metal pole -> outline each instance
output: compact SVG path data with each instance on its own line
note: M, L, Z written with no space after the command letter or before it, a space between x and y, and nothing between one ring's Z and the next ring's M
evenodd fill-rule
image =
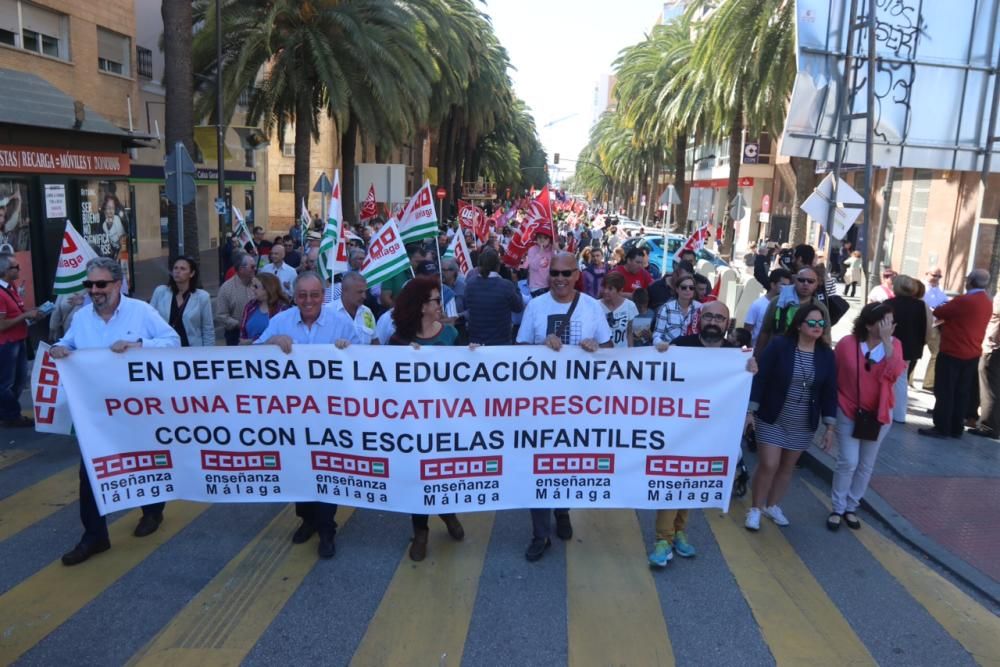
M845 104L852 105L853 98L847 97L847 89L852 86L848 81L857 78L851 76L854 58L853 54L855 26L858 0L851 0L849 17L847 22L848 30L844 64L844 76L837 89L836 102L835 130L836 134L835 155L833 175L826 227L828 233L832 232L833 224L837 210L837 200L840 175L845 147L844 130L844 119ZM848 116L851 109L847 108Z
M996 69L992 72L994 88L989 122L988 122L985 152L983 159L983 165L980 175L980 184L977 196L977 204L972 238L969 252L968 267L968 273L974 269L978 238L986 189L991 168L992 155L996 138L996 123L1000 101L1000 70ZM1000 270L1000 229L994 238L989 270L991 275L990 280L991 290L995 290ZM998 52L998 60L994 62L1000 67L1000 52Z
M216 61L217 65L216 78L217 93L216 97L217 131L217 162L218 168L217 181L218 197L225 203L225 164L224 141L225 128L223 114L223 84L222 77L223 71L222 48L222 0L216 0L216 10L215 14L216 26ZM227 227L227 211L219 213L219 243L223 244Z
M864 223L857 236L858 245L863 257L867 256L867 235L870 231L871 213L871 190L874 178L873 154L875 97L874 84L876 73L876 51L875 18L876 8L874 0L867 0L867 8L868 54L866 92L867 93L865 162L864 185L865 190L863 214ZM879 267L873 266L871 272L878 271Z
M175 197L176 205L178 244L178 255L184 255L184 215L183 192L183 179L182 154L183 144L177 141L174 148L175 164L175 173L176 193Z
M666 224L663 231L663 255L661 263L661 273L666 276L667 270L668 238L668 231L672 222L673 205L671 197L671 201L668 204L666 219Z
M891 192L893 187L895 175L895 169L890 166L887 170L886 182L884 189L882 208L880 214L880 223L878 229L878 233L873 240L875 244L875 252L873 262L876 271L881 271L881 267L884 257L885 236L888 222L888 211L891 200Z

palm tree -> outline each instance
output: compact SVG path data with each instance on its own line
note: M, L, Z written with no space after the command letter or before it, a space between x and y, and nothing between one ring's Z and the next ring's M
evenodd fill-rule
M191 50L192 34L192 6L190 0L163 0L161 11L164 29L163 38L165 66L164 70L165 102L165 142L169 154L177 142L182 142L192 156L195 152L193 130L194 126L193 107L193 74ZM183 241L185 252L196 256L200 250L196 204L184 206L185 223ZM168 215L168 244L170 257L179 256L179 240L176 205L170 205Z

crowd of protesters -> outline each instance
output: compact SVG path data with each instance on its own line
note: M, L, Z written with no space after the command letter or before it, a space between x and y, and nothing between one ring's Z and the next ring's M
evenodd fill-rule
M746 260L764 291L740 322L718 298L711 277L697 272L695 248L684 249L663 268L650 263L649 248L640 243L626 244L623 230L577 209L537 233L520 263L503 262L525 212L484 240L454 225L441 228L439 237L407 246L408 269L372 287L360 272L368 242L385 221L378 217L350 228L349 269L328 286L316 272L323 222L268 240L262 228L254 228L254 243L243 248L230 241L220 252L221 285L213 302L200 286L198 262L185 256L175 259L167 284L157 288L150 305L121 295L121 266L100 260L89 263L84 296L58 305L51 332L56 359L83 347L161 347L215 345L217 330L226 345L273 344L286 351L300 344L457 345L545 345L556 351L569 344L588 350L649 346L666 353L671 346L714 348L743 347L748 357L746 372L754 373L745 429L756 443L757 459L745 528L760 531L762 516L783 527L790 523L781 506L801 454L813 444L838 453L827 528L861 528L857 510L869 482L879 448L894 423L906 420L907 390L917 362L929 347L933 359L923 387L935 391L934 426L919 433L936 438L958 438L966 428L976 435L997 438L1000 430L997 400L1000 377L1000 297L991 301L984 291L991 277L980 269L968 274L965 293L950 298L940 289L941 270L928 271L926 284L886 268L846 336L833 345L830 327L846 314L863 278L861 256L847 244L831 259L829 271L809 244L784 249L762 244ZM0 349L4 362L0 386L0 406L5 426L27 426L17 401L24 384L26 321L40 315L24 306L12 285L18 280L18 265L12 255L0 255ZM648 560L654 567L697 552L686 535L687 510L657 512L655 541ZM87 530L63 562L72 566L110 547L106 526L97 514L86 474L81 472L81 517ZM292 541L301 544L318 532L320 557L333 557L336 505L299 502L296 513L303 520ZM531 510L532 539L524 556L538 561L551 545L553 511ZM428 516L413 514L410 558L419 562L428 554ZM455 234L464 234L475 266L463 276L456 261L441 257ZM163 519L163 504L146 507L135 536L152 534ZM574 534L568 509L555 509L555 534L566 541ZM453 540L463 540L464 530L456 514L440 516Z

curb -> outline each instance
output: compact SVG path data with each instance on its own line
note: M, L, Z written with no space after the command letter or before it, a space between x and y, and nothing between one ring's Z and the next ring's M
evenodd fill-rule
M996 582L924 534L903 516L875 491L869 488L861 502L862 507L885 525L900 538L979 593L995 605L1000 606L1000 583ZM804 452L800 462L827 482L831 482L834 470L832 456L811 449Z

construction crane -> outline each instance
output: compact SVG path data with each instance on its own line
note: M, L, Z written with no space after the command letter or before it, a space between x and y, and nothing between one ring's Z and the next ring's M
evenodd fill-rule
M557 119L547 123L542 127L547 128L564 121L579 115L579 113L577 112Z

